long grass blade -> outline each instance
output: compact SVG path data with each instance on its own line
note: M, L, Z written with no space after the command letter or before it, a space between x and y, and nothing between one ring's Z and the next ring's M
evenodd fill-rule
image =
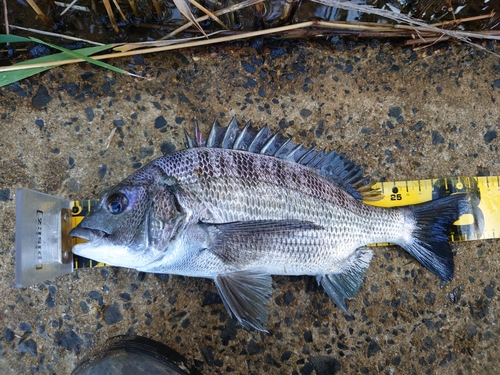
M42 57L29 60L12 65L13 66L29 66L29 65L41 63L47 65L44 67L35 67L5 72L0 72L0 87L8 85L44 71L48 70L54 67L51 63L67 59L73 57L62 51L62 53L60 53ZM79 53L86 56L94 54L110 48L114 45L105 45L101 46L84 48L78 50ZM4 36L0 34L0 41L1 43ZM31 41L27 38L21 38L25 41Z
M44 44L50 47L61 51L73 57L81 59L90 63L101 67L107 69L111 70L118 73L130 75L140 78L143 78L141 77L114 66L94 59L88 56L82 54L77 51L79 50L69 50L65 48L40 40L36 38L30 37L31 41L34 41L38 43Z

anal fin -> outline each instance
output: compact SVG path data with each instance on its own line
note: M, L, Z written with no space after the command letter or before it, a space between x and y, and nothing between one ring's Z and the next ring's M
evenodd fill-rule
M346 261L340 272L318 276L317 277L317 281L322 285L326 292L333 301L345 314L350 315L345 304L345 299L349 299L353 297L358 293L373 254L370 248L362 247L357 249L355 253Z
M266 332L264 326L267 322L269 313L267 308L271 294L272 279L270 275L264 272L243 270L215 276L214 280L224 305L231 315L235 317L242 326L247 329L252 327L258 330Z

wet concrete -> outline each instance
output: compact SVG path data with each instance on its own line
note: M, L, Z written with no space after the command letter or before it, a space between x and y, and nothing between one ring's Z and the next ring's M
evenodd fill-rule
M172 276L162 279L121 268L87 269L22 290L14 287L14 258L15 188L26 187L69 198L97 198L99 193L154 158L183 147L183 131L192 127L191 118L196 117L205 133L215 116L225 123L235 114L243 122L266 123L312 145L345 152L377 179L395 180L464 175L500 175L499 133L500 129L500 59L468 47L433 47L415 52L373 43L349 48L278 44L259 55L254 49L232 46L118 60L114 64L142 75L146 79L132 79L85 64L60 68L0 90L0 367L5 374L68 374L85 355L100 350L108 337L124 334L140 334L167 344L189 359L189 365L205 373L263 374L401 373L420 374L498 373L500 365L498 314L500 305L498 240L455 243L456 274L453 281L445 284L397 247L377 249L360 293L347 304L353 316L345 317L311 278L275 277L267 333L245 330L229 318L210 280Z

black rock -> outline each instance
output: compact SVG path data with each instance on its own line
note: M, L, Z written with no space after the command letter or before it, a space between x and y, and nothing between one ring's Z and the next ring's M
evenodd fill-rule
M101 293L96 291L92 291L90 292L89 292L88 296L93 299L97 301L100 306L104 305L103 304L103 297Z
M72 350L78 346L79 345L83 344L84 341L73 331L69 331L71 332L65 332L59 339L59 344L67 350Z
M29 340L19 342L18 351L18 352L22 353L26 353L31 355L33 356L37 356L37 345L35 341L31 339L27 339Z
M381 349L377 342L373 340L369 344L367 352L367 357L369 358L375 354L377 352L381 350Z
M115 324L119 322L123 319L123 315L122 315L118 304L115 302L114 304L107 307L104 311L104 320L106 324L111 325Z
M332 375L336 374L340 372L342 368L341 362L335 358L327 356L318 356L316 357L309 357L308 360L313 366L316 371L317 375Z
M11 329L7 328L5 328L3 332L6 342L10 342L13 341L15 336L13 331Z
M52 97L50 96L46 87L42 85L39 88L32 100L32 104L34 107L41 108L46 106L52 99Z
M488 130L484 135L483 137L485 142L488 143L497 138L497 132L493 130Z
M20 323L19 328L20 329L24 331L30 331L32 330L32 326L29 324L25 322L21 322L23 323Z

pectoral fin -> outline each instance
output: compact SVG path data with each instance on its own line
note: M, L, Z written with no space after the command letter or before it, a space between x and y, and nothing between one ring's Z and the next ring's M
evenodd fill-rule
M334 273L325 275L317 276L317 280L323 287L327 293L334 302L345 314L350 315L345 304L345 299L349 299L355 296L358 292L362 283L367 269L372 256L372 252L369 248L358 248L351 258L347 260L339 273Z
M268 312L267 308L271 294L271 290L272 280L270 275L259 271L237 271L226 274L222 274L215 277L214 280L224 305L231 315L235 317L244 328L248 329L251 327L261 331L265 331L264 326L268 319Z

